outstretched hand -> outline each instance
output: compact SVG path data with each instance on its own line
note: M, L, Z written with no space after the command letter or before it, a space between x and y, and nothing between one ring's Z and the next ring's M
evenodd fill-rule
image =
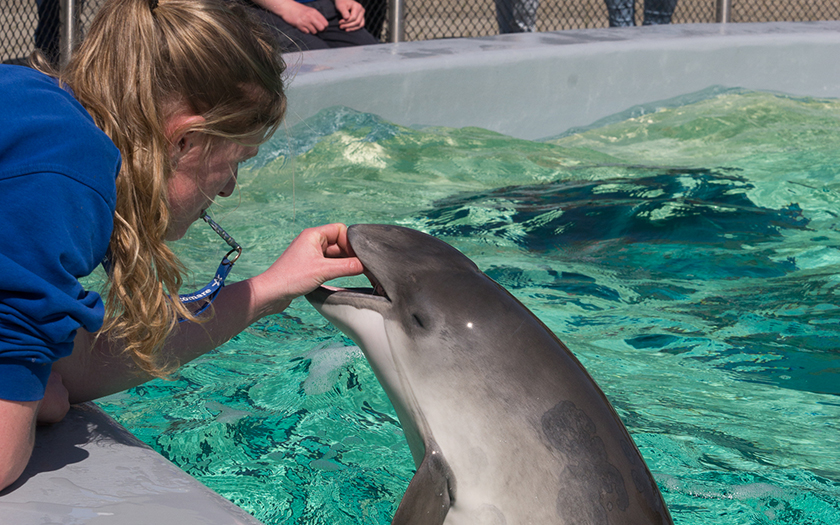
M359 259L354 256L347 240L347 227L343 224L331 224L323 226L306 229L295 239L267 271L254 278L254 288L262 298L260 303L270 305L269 313L278 313L293 299L311 292L326 282L336 278L361 274L364 269Z

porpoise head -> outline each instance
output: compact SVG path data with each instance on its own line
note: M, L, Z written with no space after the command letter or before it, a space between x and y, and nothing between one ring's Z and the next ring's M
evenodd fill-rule
M406 377L408 368L413 375L423 372L423 356L395 355L395 348L423 348L417 342L429 338L436 338L451 325L466 326L470 323L468 312L458 308L447 308L445 314L440 308L441 302L449 305L459 301L471 280L486 278L472 261L447 243L415 230L391 225L357 224L349 227L348 239L353 251L365 267L365 274L371 282L371 288L341 288L322 286L305 297L320 313L363 348L370 364L398 413L416 464L421 462L425 449L423 436L427 435L423 415L406 384L410 379ZM463 313L463 319L457 319L459 313Z

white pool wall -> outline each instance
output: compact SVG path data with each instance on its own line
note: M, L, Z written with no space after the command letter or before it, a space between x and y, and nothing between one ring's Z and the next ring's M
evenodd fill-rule
M840 22L724 24L691 24L519 34L491 37L403 43L292 54L287 56L290 77L288 86L289 106L287 121L291 126L327 107L338 105L375 114L400 125L475 126L530 140L556 135L570 128L584 126L633 106L696 92L714 85L773 91L813 97L840 97Z

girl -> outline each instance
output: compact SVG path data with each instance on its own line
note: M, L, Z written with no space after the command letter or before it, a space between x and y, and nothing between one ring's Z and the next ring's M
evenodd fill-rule
M222 344L261 317L280 312L294 299L330 279L362 273L361 263L349 253L344 225L335 224L303 231L265 273L220 289L213 306L198 316L177 298L184 269L165 242L179 239L218 197L228 197L236 186L237 164L255 155L281 122L286 107L282 81L284 66L273 40L237 6L218 0L109 0L97 15L84 42L61 74L52 74L44 60L33 59L38 69L0 65L0 194L4 241L0 247L0 269L4 280L0 294L0 490L19 478L31 455L36 422L59 422L72 404L94 399L170 373L173 368ZM98 294L83 289L78 280L101 263L110 277L104 304Z

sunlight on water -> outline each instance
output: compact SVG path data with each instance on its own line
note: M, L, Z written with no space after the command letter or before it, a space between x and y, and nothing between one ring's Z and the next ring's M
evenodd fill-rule
M395 223L426 231L456 246L536 313L580 358L610 398L644 455L678 524L840 524L840 387L837 358L840 345L838 195L840 147L840 101L800 98L739 90L714 89L632 109L588 127L535 143L479 129L405 128L344 108L333 108L275 137L249 169L240 170L241 193L216 207L215 218L246 248L231 277L238 280L265 269L302 228L333 221ZM360 352L302 300L297 300L284 314L263 320L220 349L184 367L176 381L155 381L99 403L135 434L197 478L267 523L335 524L388 523L413 473L413 463L392 407ZM178 248L198 284L209 279L224 248L210 230L198 226Z

